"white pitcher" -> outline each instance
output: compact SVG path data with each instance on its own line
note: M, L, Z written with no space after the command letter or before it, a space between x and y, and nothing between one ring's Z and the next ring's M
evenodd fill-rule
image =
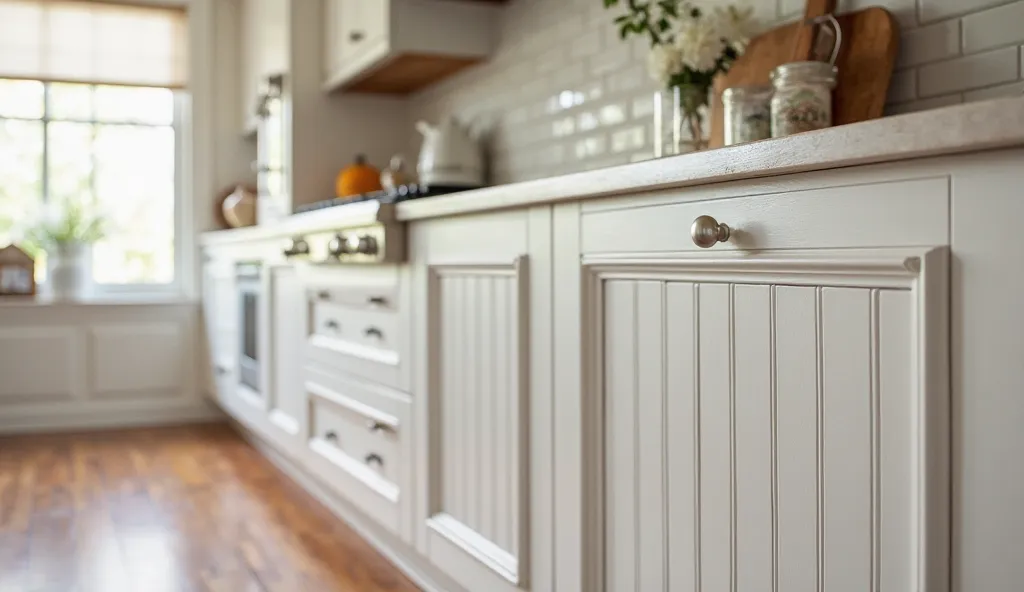
M424 138L418 165L420 183L430 186L447 186L471 188L484 186L484 173L483 160L479 143L468 128L449 116L436 126L423 121L418 122L416 126Z

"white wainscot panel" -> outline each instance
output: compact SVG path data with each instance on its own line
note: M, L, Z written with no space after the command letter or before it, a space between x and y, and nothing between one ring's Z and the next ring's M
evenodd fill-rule
M185 383L187 346L185 327L181 322L164 322L115 324L90 327L90 336L92 391L95 396L174 395L181 393Z
M81 363L76 346L77 335L74 329L69 327L53 327L41 328L13 327L0 329L0 403L26 403L70 399L76 396L81 374Z

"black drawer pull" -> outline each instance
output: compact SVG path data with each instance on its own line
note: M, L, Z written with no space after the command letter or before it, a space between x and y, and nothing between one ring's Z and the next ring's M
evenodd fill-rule
M367 423L367 429L372 433L387 432L391 431L391 427L387 424L372 420Z
M378 328L374 327L370 327L365 330L365 337L374 337L378 339L383 339L383 335L382 331Z
M327 328L335 331L339 331L340 329L340 325L338 321L331 319L333 320L329 320L324 324Z
M321 300L329 300L331 299L331 295L329 291L323 290L318 292L317 293L317 297Z
M364 460L365 464L369 465L376 464L380 467L384 467L384 462L383 458L379 455L375 453L371 453L366 456Z
M386 298L382 297L368 297L368 304L376 306L386 306L388 302Z
M332 443L337 444L339 440L339 438L336 432L332 430L333 431L328 431L325 435L325 440L326 440Z

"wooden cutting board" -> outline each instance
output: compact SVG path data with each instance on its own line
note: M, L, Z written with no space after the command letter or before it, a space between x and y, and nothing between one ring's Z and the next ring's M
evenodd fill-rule
M890 12L880 7L871 7L858 11L836 16L843 33L843 42L836 64L838 71L837 87L833 94L833 125L839 125L877 118L882 116L898 49L899 33L898 23ZM724 139L724 126L721 93L727 88L735 86L770 85L770 72L781 64L809 59L815 27L798 22L773 29L753 39L745 52L733 65L729 72L716 78L711 100L711 132L709 148L722 147ZM836 0L809 0L804 19L825 15L834 11Z

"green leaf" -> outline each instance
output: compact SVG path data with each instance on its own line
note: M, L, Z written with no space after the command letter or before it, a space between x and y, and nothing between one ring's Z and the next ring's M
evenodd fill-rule
M619 1L620 0L603 0L604 8L609 8L618 5Z
M658 29L660 32L664 32L670 29L671 26L669 21L665 18L661 18L658 22Z
M631 19L631 15L621 15L614 20L614 23L619 24L621 24L630 20Z

